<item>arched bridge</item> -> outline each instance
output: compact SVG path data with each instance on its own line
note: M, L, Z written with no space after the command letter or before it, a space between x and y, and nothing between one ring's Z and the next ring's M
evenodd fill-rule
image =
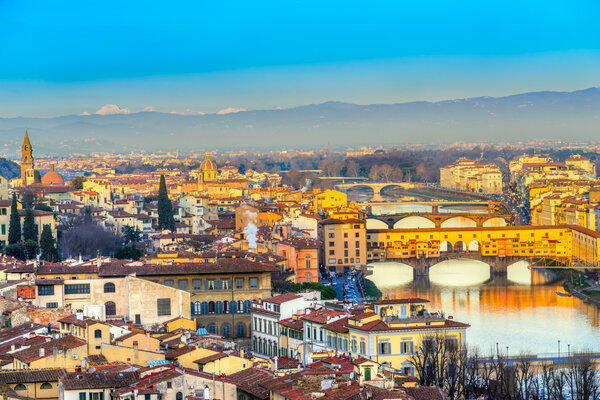
M510 224L513 216L509 214L489 213L426 213L414 212L389 215L372 215L367 218L367 229L400 229L423 228L439 228L462 227L479 227L506 226Z
M376 202L384 200L382 191L387 188L392 187L399 187L403 189L409 189L414 188L417 186L415 183L405 182L359 182L355 183L342 183L335 185L336 189L341 191L346 192L350 189L362 187L366 187L372 189L374 194L370 201Z

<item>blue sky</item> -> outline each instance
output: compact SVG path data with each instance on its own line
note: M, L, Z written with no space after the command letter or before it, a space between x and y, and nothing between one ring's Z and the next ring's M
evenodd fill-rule
M224 109L254 109L284 107L334 100L362 103L383 103L506 94L538 90L573 90L600 85L600 37L597 26L600 1L522 1L502 0L478 1L455 0L437 1L264 1L252 2L222 1L159 2L147 1L105 1L101 2L29 0L0 0L0 116L47 116L95 112L108 103L134 112L149 107L161 111L215 112Z

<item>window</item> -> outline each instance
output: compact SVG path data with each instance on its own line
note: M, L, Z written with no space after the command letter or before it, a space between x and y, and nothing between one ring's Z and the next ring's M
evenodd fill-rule
M257 289L258 287L258 278L250 278L250 288L253 289Z
M389 342L380 342L379 345L379 354L383 354L386 355L391 353L391 346Z
M1 231L2 235L5 235L6 233L6 224L2 224L1 227ZM3 213L5 212L5 209L2 209Z
M157 315L160 316L166 316L171 315L171 302L169 298L165 298L167 299L157 299Z
M244 283L244 278L236 278L235 281L235 288L238 289L243 289Z
M335 254L335 250L329 250L329 255L334 256Z
M401 344L401 354L412 354L413 352L413 343L410 341L403 341Z
M114 283L109 282L104 284L104 293L115 293L115 287Z
M46 303L46 308L58 308L58 303L56 302L49 302L51 303Z
M170 389L172 388L172 383L173 382L169 381L167 383L167 388Z
M21 384L17 384L14 388L15 391L22 391L27 389L25 385Z
M114 302L110 301L105 303L105 315L108 316L112 316L116 315L116 305Z
M225 323L226 324L223 324L221 329L222 333L222 336L225 338L230 338L231 334L231 328L229 324Z
M360 257L360 250L358 249L356 249L355 253L356 257Z
M355 237L357 238L361 237L360 236L359 232L355 232Z
M360 247L360 241L356 241L355 243L355 247L358 248Z
M54 295L54 286L52 285L45 285L41 286L38 286L38 295L41 296L47 296Z
M208 279L206 280L205 281L205 290L215 290L215 279Z
M165 280L165 285L169 287L173 287L174 285L174 281L172 280Z
M64 286L64 290L65 294L89 294L90 292L90 285L88 284L67 284Z
M357 343L356 339L352 339L351 342L351 352L356 352L357 350Z
M199 279L194 279L193 282L193 289L196 291L200 291L202 288L201 283L203 282Z
M348 247L348 241L344 241L344 248L347 249Z
M98 392L94 393L89 393L89 400L103 400L104 396L103 397L104 393L102 392Z
M43 383L40 387L40 389L45 390L47 390L52 389L52 385L50 383L47 382Z
M362 341L361 339L360 346L360 353L362 354L366 354L366 345L365 341Z
M178 285L179 283L179 289L182 290L187 290L188 282L187 280L179 280Z
M348 238L348 234L346 231L344 234L344 238Z
M229 290L232 289L232 280L230 279L222 279L221 282L221 289Z
M312 268L311 267L311 260L307 259L308 260L305 260L307 270L308 269Z
M335 246L335 242L331 241L330 240L329 245L330 247L334 247Z
M329 233L328 237L330 238L334 238L334 233Z
M237 336L238 338L247 336L246 335L245 332L245 326L243 323L239 323L237 327Z
M216 324L213 323L209 325L207 329L208 333L215 334L217 333L217 329Z

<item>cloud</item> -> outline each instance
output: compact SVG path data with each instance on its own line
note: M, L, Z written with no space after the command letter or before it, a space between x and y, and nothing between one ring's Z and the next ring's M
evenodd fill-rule
M246 109L242 108L237 108L229 107L227 108L226 108L217 112L217 114L222 115L233 113L242 112L246 111Z
M118 106L114 104L107 104L103 106L94 114L102 115L123 114L128 114L132 113L132 111L126 108L121 108Z
M203 115L206 113L198 111L194 111L188 108L189 109L187 109L183 111L171 111L170 114L185 115Z
M92 115L88 112L87 111L83 112L80 114L79 115L83 116L87 116Z
M148 106L143 109L143 112L156 112L156 109L153 107L152 106Z

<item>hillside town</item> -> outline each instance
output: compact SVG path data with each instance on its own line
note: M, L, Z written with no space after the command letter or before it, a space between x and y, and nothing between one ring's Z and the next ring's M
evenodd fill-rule
M381 165L368 177L321 176L321 186L301 175L301 188L286 183L286 170L278 173L218 164L211 153L204 154L198 168L182 169L157 160L150 169L119 173L109 157L98 163L68 160L37 160L27 131L21 149L20 176L10 179L0 177L0 242L4 251L0 263L0 386L5 399L145 399L238 399L348 399L446 399L484 395L483 382L458 383L458 363L468 342L470 320L460 320L433 306L429 298L384 296L370 279L373 262L400 261L414 268L414 275L426 275L437 262L470 256L488 263L493 274L505 274L509 264L523 260L533 263L549 262L594 274L600 252L600 186L593 161L577 154L558 162L547 156L525 155L501 166L488 160L461 158L439 170L439 185L414 183L402 170L398 176ZM349 193L358 187L374 192L370 201L349 200ZM390 186L406 192L394 200L384 198ZM375 150L363 149L347 157L371 156ZM79 173L68 178L59 172L70 170ZM433 194L459 200L432 200ZM499 349L490 362L498 362L503 355ZM458 211L443 211L452 204Z

